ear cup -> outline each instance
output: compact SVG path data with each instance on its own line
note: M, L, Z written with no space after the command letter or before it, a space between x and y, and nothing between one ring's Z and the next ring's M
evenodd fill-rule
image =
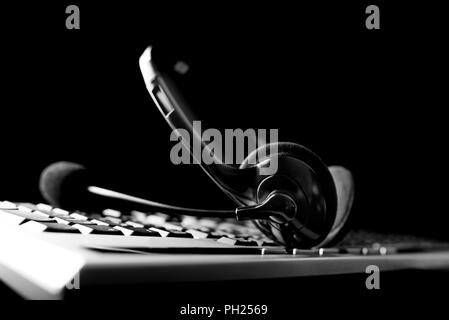
M354 198L354 181L351 172L345 168L340 166L330 166L329 170L333 178L337 193L337 212L335 221L329 234L320 246L332 246L342 239L349 229L349 225L347 221L350 214Z
M337 196L334 181L328 168L316 154L303 146L293 143L282 142L267 144L260 147L252 152L241 165L240 168L247 168L255 165L259 167L266 166L277 160L277 171L273 174L258 177L257 182L256 202L260 203L269 195L274 192L281 192L290 196L295 202L298 209L294 219L285 223L281 223L270 220L256 220L255 224L267 235L288 247L303 248L309 248L317 245L324 241L334 225L337 209Z

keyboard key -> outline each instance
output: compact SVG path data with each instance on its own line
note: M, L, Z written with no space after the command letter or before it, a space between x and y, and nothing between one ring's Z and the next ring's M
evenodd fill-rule
M91 219L91 223L92 222L98 225L101 225L108 226L112 224L102 221L101 217L100 219Z
M333 255L342 253L342 251L338 248L319 248L318 251L318 255L320 256L329 255Z
M221 237L221 238L217 240L217 242L230 245L247 246L258 246L257 242L255 241L250 240L234 239L229 238L225 237Z
M86 225L76 224L72 227L78 229L81 233L86 234L98 234L117 235L125 235L120 231L114 228L109 226L97 225Z
M185 232L181 231L169 231L169 233L167 237L185 238L193 238L193 235L190 233Z
M61 209L55 208L49 212L43 211L44 212L48 214L49 216L54 217L61 217L59 218L69 217L70 215L71 214L67 211Z
M207 219L203 218L198 220L198 225L209 229L212 230L216 230L218 223L215 221L211 219Z
M34 210L38 210L35 204L29 203L19 203L18 205L17 203L17 208L20 207L24 207L30 209L34 211Z
M0 203L0 209L9 210L13 210L17 209L17 207L14 203L7 201L3 201L1 202Z
M111 209L106 209L104 210L103 211L103 215L106 216L118 218L122 215L120 211L115 210Z
M59 208L54 208L49 205L40 203L35 206L36 210L37 210L46 214L52 217L64 217L69 215L71 213L67 211Z
M69 211L58 208L54 208L51 210L51 214L55 216L67 216L71 213Z
M151 227L148 229L156 232L157 232L163 237L167 237L169 233L168 231L153 227Z
M212 237L218 239L222 237L225 237L233 239L238 238L237 236L231 233L226 232L222 231L212 231L210 233Z
M105 217L97 219L109 225L115 226L118 225L122 225L123 223L121 219L112 217Z
M294 248L290 249L287 249L290 251L287 251L293 255L301 255L310 256L314 256L318 255L318 249L301 249Z
M134 236L138 236L157 237L161 237L161 234L158 232L144 228L135 227L127 226L115 226L116 229L122 231L125 235L130 236L130 235Z
M19 210L3 210L3 211L23 218L27 220L31 220L41 222L47 222L51 223L52 222L56 222L54 219L49 217L49 216L42 213L36 211L32 212L21 210L17 209Z
M98 224L92 221L82 219L78 219L68 216L66 217L57 217L53 218L59 223L64 224L71 224L92 225L98 225Z
M108 226L115 228L122 231L125 235L131 235L130 232L131 226L127 224L120 219L119 218L107 217L101 217L97 219L92 219L91 221L99 225Z
M237 239L239 240L233 239L231 240L237 240L236 241L234 245L243 246L259 246L257 242L253 240L249 240Z
M143 228L144 226L143 224L131 221L127 221L126 223L125 221L125 224L130 226L132 227L139 228Z
M208 237L206 238L211 239L219 239L223 237L224 236L222 232L209 232L208 235Z
M31 212L30 213L36 210L31 208L30 208L26 206L20 205L18 205L16 209L27 212Z
M84 215L77 213L73 213L69 215L71 216L70 217L75 219L82 220L87 220L88 218Z
M188 216L183 216L181 221L181 225L186 228L194 228L198 226L198 219L194 217Z
M246 228L227 222L226 222L218 224L216 229L219 231L223 231L223 232L236 234L239 233L246 231Z
M160 233L144 228L134 227L130 227L130 228L133 232L133 234L131 235L138 236L144 236L157 237L161 237Z
M170 231L183 231L184 229L183 227L172 223L164 223L164 224L160 226L164 228L163 229Z
M23 229L36 232L52 232L73 233L80 233L80 231L79 230L68 225L56 223L50 223L33 221L29 221L21 225L20 228Z
M133 231L127 228L120 226L113 226L113 228L121 232L126 236L131 236L133 233Z
M133 220L137 222L144 223L145 220L148 215L142 212L133 210L135 211L131 211L131 216Z
M276 254L280 254L284 255L289 253L288 252L285 248L280 246L281 247L271 248L262 248L261 251L261 255Z
M271 240L262 240L261 246L280 246L279 244Z
M144 222L147 226L148 225L156 226L156 227L164 225L166 221L165 217L156 215L148 215L144 220Z
M192 234L192 236L196 239L205 239L207 238L209 234L208 233L193 229L189 229L185 232Z
M172 231L168 231L161 229L153 227L150 228L150 230L157 232L163 237L168 237L187 238L193 238L193 235L189 233L184 232Z
M37 210L41 211L45 213L49 214L53 211L51 210L54 208L49 205L40 203L36 205Z
M171 216L167 214L160 212L156 212L152 214L152 216L159 217L162 219L164 219L166 221L177 221L177 217L175 216Z
M362 255L375 255L379 254L379 250L377 248L367 247L362 247L360 251Z

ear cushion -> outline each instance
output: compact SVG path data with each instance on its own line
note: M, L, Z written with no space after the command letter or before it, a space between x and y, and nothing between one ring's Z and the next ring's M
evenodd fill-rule
M287 245L294 245L297 247L309 247L317 245L325 240L335 223L335 218L337 210L337 194L333 178L328 168L317 155L305 147L295 143L283 142L273 143L262 146L255 150L245 159L239 168L246 168L252 166L256 163L260 165L264 160L277 155L278 159L287 158L292 158L299 161L308 167L313 173L313 178L319 187L320 196L325 200L325 217L318 229L319 229L319 237L313 239L304 235L304 239L297 239L289 241L287 232L281 235L273 231L274 226L266 221L259 221L256 223L262 231L276 238L280 241ZM285 174L289 176L294 176L299 185L305 189L308 187L308 183L302 183L300 174L296 175L295 170L290 169ZM279 161L278 174L284 174L281 161ZM304 193L312 194L317 191L309 190ZM312 229L317 230L316 223Z
M337 214L333 225L331 231L326 238L319 246L330 246L335 244L342 239L348 230L348 224L346 223L351 211L354 197L354 184L353 177L350 171L343 167L339 166L330 166L329 170L333 178L337 194Z

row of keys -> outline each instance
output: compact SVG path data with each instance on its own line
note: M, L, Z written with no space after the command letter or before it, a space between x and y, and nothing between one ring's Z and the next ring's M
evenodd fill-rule
M172 218L163 214L148 214L136 211L128 216L118 211L110 209L105 210L100 214L87 214L80 212L71 212L43 204L34 205L30 204L17 205L7 201L0 202L0 224L15 224L27 230L66 233L89 234L101 234L127 236L169 237L201 239L208 239L230 246L217 248L183 248L175 249L180 252L189 253L193 250L198 253L284 254L302 257L328 257L346 255L381 255L439 250L448 250L447 246L430 248L416 245L394 246L383 246L378 243L369 246L355 247L302 249L286 248L279 246L257 233L249 227L240 225L234 225L229 222L210 219L199 219L190 217ZM173 253L174 248L145 248L144 250L153 252L167 250Z
M150 215L141 213L138 219L135 214L128 217L124 216L118 211L110 209L106 209L102 214L88 214L77 212L71 212L44 204L35 205L31 204L16 205L9 202L0 202L1 207L0 212L0 222L7 222L19 225L25 229L35 231L93 234L121 235L130 236L168 237L184 238L207 239L217 241L224 244L239 246L266 246L275 244L267 239L257 239L239 238L234 234L223 231L212 231L203 226L194 225L191 220L189 224L173 221L167 222L169 216L160 214L156 215Z
M194 217L186 216L181 217L175 216L171 216L161 213L150 214L133 210L129 215L124 215L119 211L111 209L107 209L102 212L102 217L96 217L108 223L119 224L124 221L128 224L132 224L137 227L145 227L158 232L164 236L175 237L192 237L196 239L210 239L215 240L232 245L245 246L276 246L278 245L261 234L259 230L252 225L240 225L235 223L231 223L221 219L203 218L199 219Z

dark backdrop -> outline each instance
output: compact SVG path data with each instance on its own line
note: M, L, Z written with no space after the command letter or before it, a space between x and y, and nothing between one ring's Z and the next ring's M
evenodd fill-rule
M268 79L284 89L274 96L262 87L258 96L247 96L243 91L234 95L235 104L224 110L204 110L204 117L226 128L246 127L279 128L280 138L304 144L319 154L328 164L343 164L353 171L357 185L353 224L377 229L431 234L446 237L446 207L445 127L447 50L443 31L435 15L439 8L417 7L407 3L394 5L377 2L381 9L381 30L367 31L364 26L366 3L336 4L305 2L294 6L276 2L265 5L256 2L243 6L239 3L187 6L174 3L161 6L148 1L144 4L100 2L94 3L78 2L81 12L81 30L65 30L65 7L70 3L2 6L2 96L0 116L1 135L0 198L16 201L41 201L37 187L40 171L53 161L68 160L83 163L108 181L111 188L162 201L183 205L211 207L225 207L233 205L196 166L173 166L169 160L170 131L150 99L138 69L138 58L146 46L168 40L189 43L226 43L230 49L269 47L275 61L285 66L283 79ZM244 77L242 81L252 83L251 77ZM261 69L273 61L261 62Z

